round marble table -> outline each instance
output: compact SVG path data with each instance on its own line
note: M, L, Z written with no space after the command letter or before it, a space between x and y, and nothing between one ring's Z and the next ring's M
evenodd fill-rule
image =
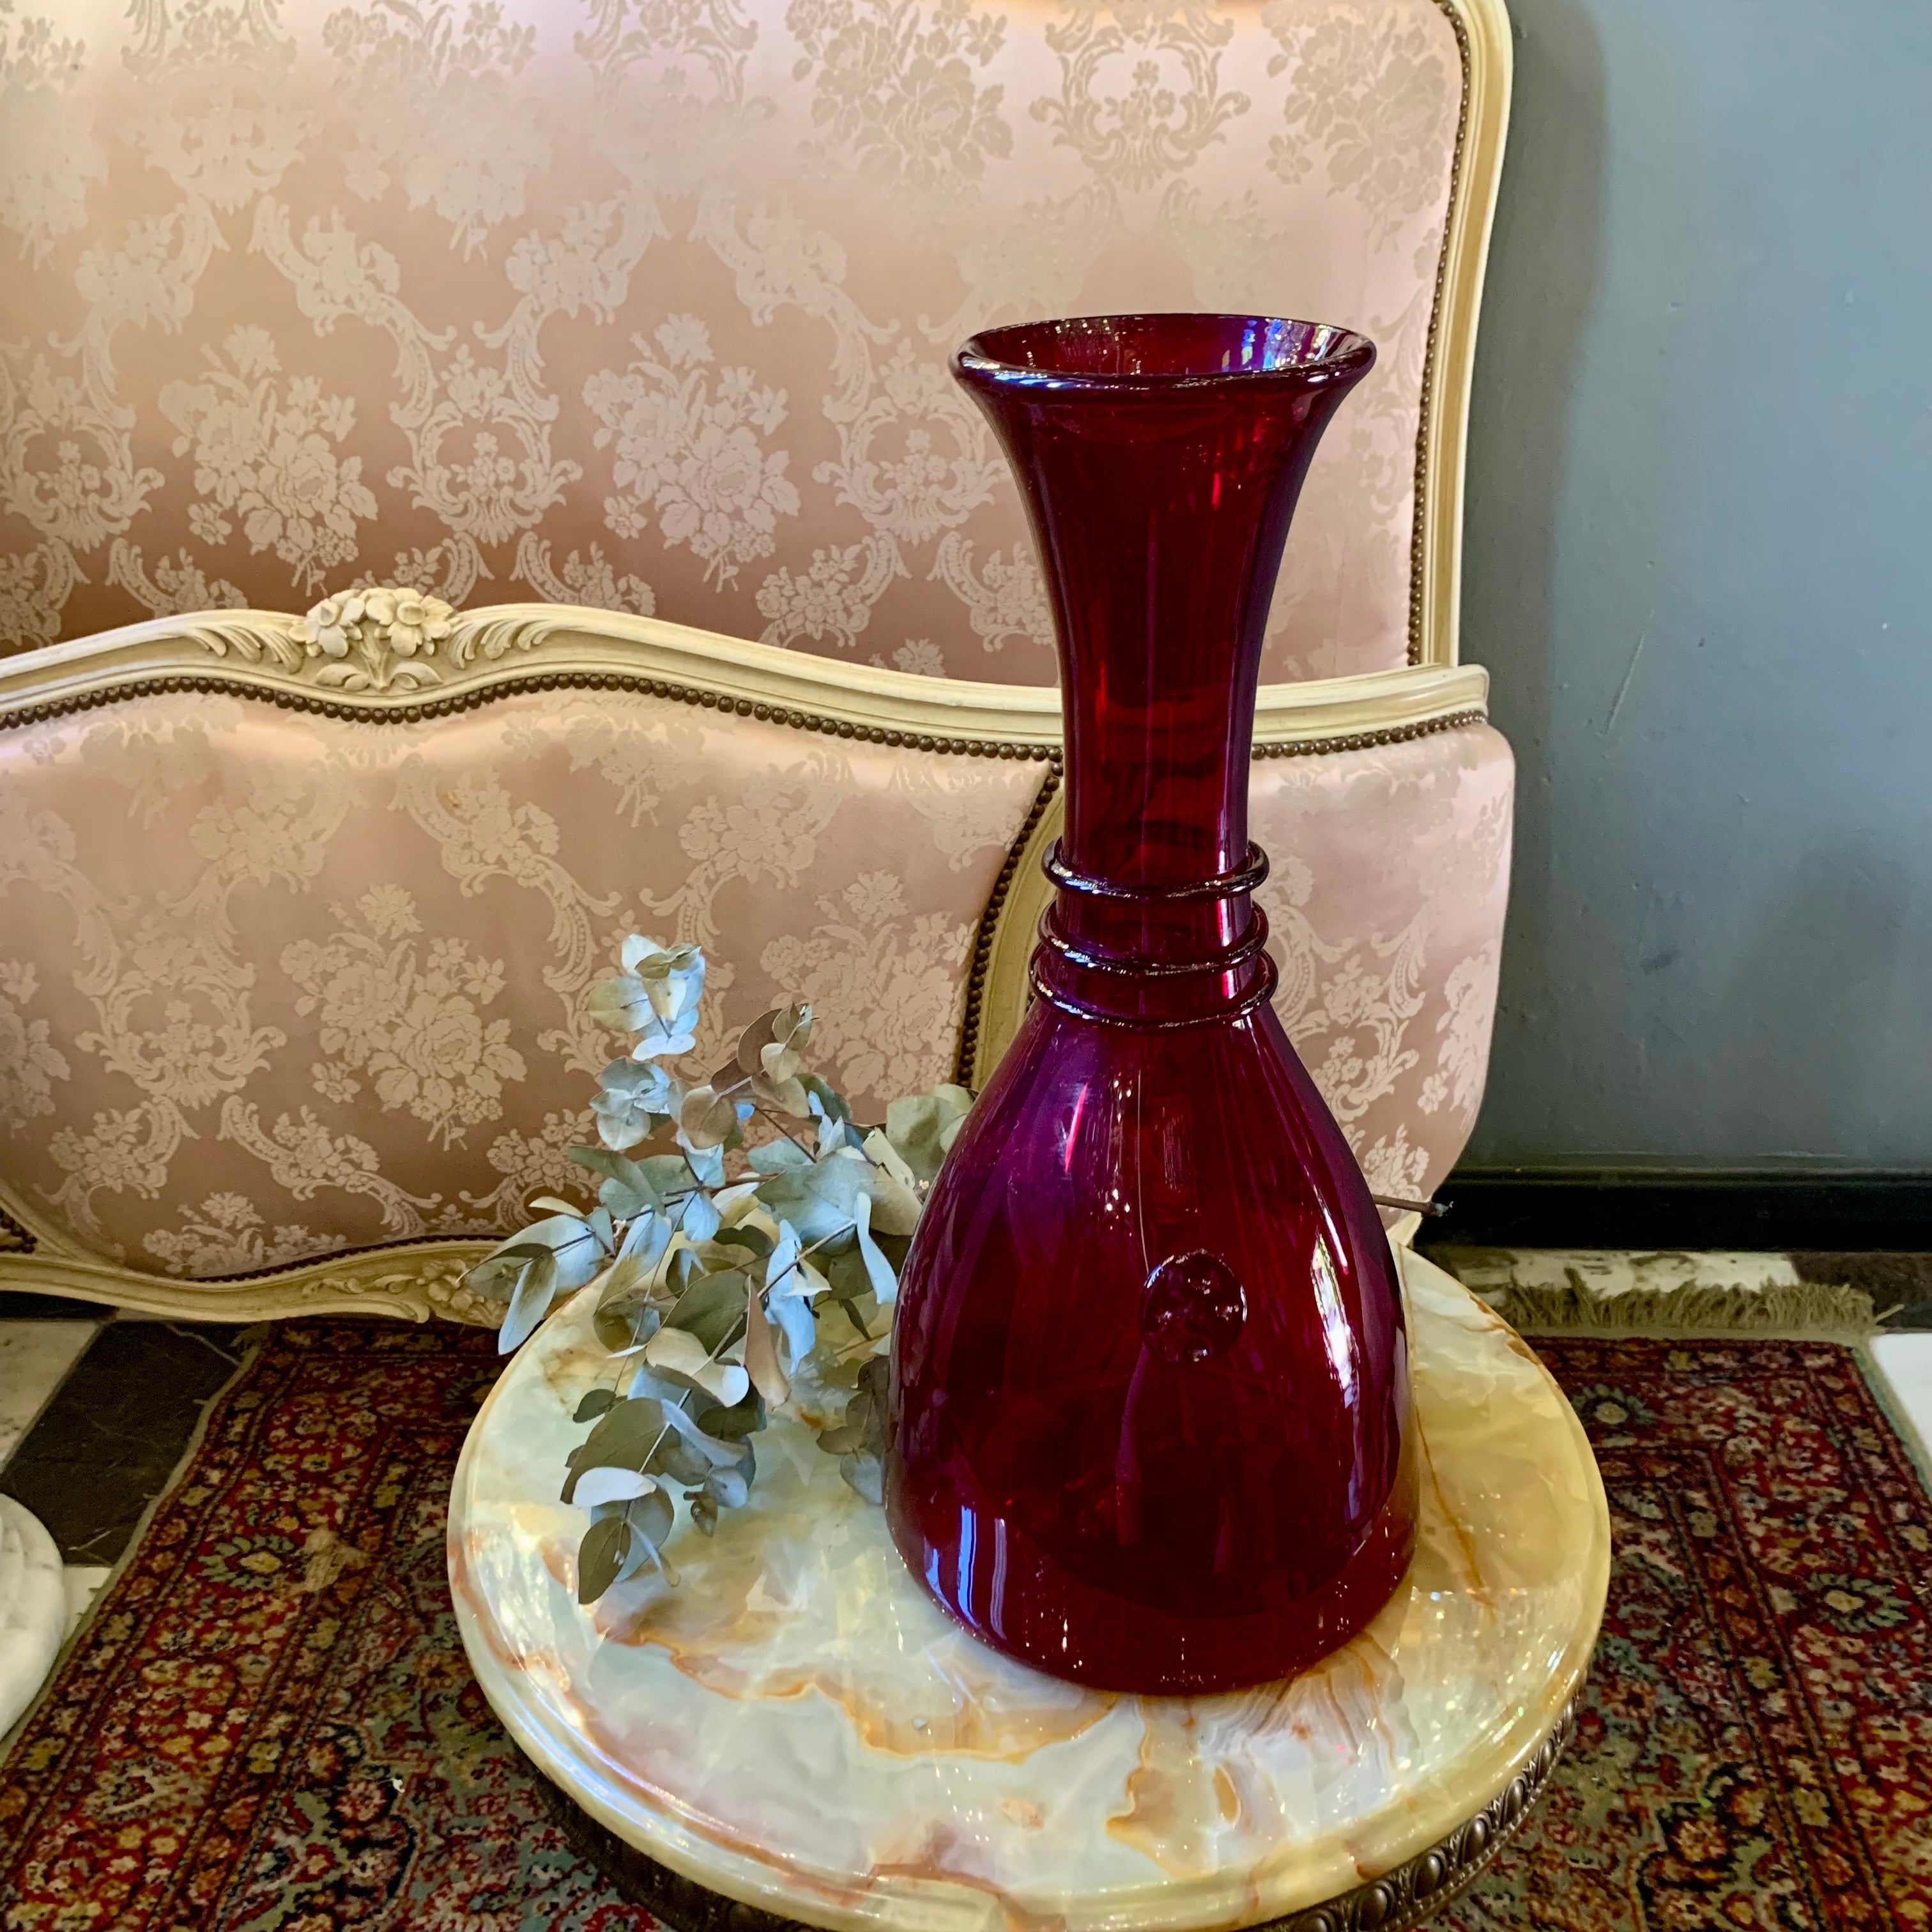
M1605 1603L1610 1546L1606 1501L1588 1445L1565 1397L1525 1344L1449 1276L1406 1257L1424 1462L1422 1530L1411 1573L1384 1611L1354 1641L1300 1677L1244 1693L1180 1700L1102 1694L1046 1677L987 1650L943 1616L904 1572L878 1510L851 1492L802 1424L783 1420L762 1437L754 1500L706 1540L686 1525L667 1546L682 1586L634 1580L587 1610L574 1602L573 1557L584 1516L555 1501L566 1452L584 1432L569 1418L600 1364L584 1297L560 1310L514 1359L477 1418L452 1495L448 1566L461 1634L485 1694L519 1744L620 1851L631 1888L686 1928L756 1928L766 1915L843 1932L988 1932L1049 1924L1066 1932L1206 1932L1286 1919L1326 1932L1417 1923L1468 1880L1522 1814L1561 1746Z

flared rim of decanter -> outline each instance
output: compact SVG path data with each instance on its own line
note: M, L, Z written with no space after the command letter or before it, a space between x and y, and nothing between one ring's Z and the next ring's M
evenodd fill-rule
M1124 393L1226 385L1288 382L1300 388L1360 377L1376 360L1375 346L1367 338L1342 326L1263 316L1175 312L1081 316L1004 326L977 332L956 351L952 365L961 379L997 386Z

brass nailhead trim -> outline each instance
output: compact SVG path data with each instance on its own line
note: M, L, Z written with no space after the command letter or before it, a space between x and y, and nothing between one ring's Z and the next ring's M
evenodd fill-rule
M1486 711L1476 706L1418 722L1355 734L1304 741L1257 745L1251 754L1254 760L1320 755L1349 752L1402 742L1486 722Z
M43 722L139 698L187 692L217 692L273 704L276 708L364 723L396 724L474 710L500 698L560 688L626 691L713 710L722 709L793 728L946 755L1017 758L1042 763L1058 757L1055 746L940 736L880 725L863 725L823 715L722 695L714 691L625 673L536 672L505 680L483 689L392 700L380 708L320 697L308 691L272 688L196 671L158 675L0 713L0 730Z
M1410 554L1407 661L1412 666L1422 662L1422 634L1425 610L1424 569L1426 550L1426 484L1432 426L1430 406L1434 394L1442 314L1449 260L1449 242L1462 194L1469 112L1471 56L1466 26L1451 0L1436 0L1436 5L1450 22L1457 45L1461 84L1442 244L1439 250L1425 345L1418 401L1418 427L1414 472L1414 502Z

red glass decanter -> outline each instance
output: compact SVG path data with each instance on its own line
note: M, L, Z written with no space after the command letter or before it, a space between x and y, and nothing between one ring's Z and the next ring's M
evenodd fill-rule
M1384 1605L1408 1565L1418 1482L1400 1283L1364 1178L1268 1002L1276 977L1253 894L1267 863L1246 835L1250 756L1263 628L1294 505L1322 430L1375 358L1369 341L1341 328L1274 319L1170 315L1076 320L996 329L967 343L953 368L988 417L1018 475L1048 576L1059 644L1066 740L1066 824L1046 868L1058 888L1031 965L1035 1000L936 1181L904 1269L895 1338L886 1503L902 1556L938 1603L988 1643L1052 1673L1112 1689L1179 1694L1279 1679L1346 1641Z

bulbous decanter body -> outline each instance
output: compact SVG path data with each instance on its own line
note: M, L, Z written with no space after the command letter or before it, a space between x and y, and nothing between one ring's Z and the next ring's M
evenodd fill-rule
M886 1504L897 1547L938 1602L988 1643L1050 1672L1112 1689L1178 1694L1281 1678L1346 1640L1388 1600L1413 1550L1418 1478L1400 1281L1363 1175L1268 1003L1276 977L1253 893L1267 861L1246 837L1246 791L1262 630L1292 512L1321 431L1375 355L1365 339L1339 328L1272 319L1180 315L1088 319L992 330L959 351L954 371L986 412L1018 476L1046 572L1058 636L1066 739L1066 824L1047 867L1058 889L1032 963L1035 1000L937 1180L902 1275L888 1436Z

